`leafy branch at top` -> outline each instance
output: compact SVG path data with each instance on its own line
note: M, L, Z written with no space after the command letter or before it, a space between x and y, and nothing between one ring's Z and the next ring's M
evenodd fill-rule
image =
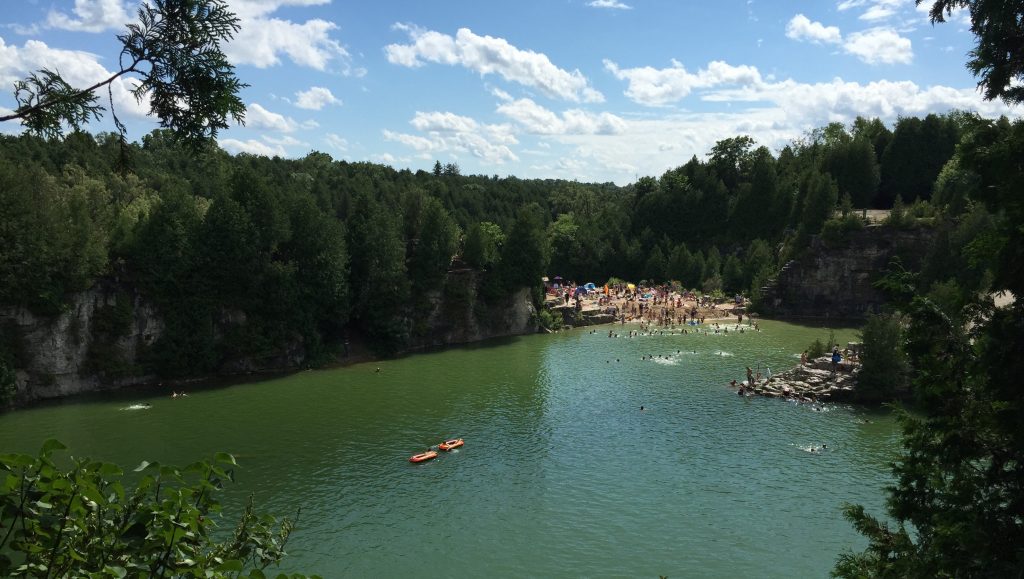
M0 116L0 121L19 119L28 131L48 137L59 137L66 126L76 130L89 122L100 118L104 108L97 103L96 89L109 86L120 77L133 74L138 80L131 92L139 103L148 97L150 102L150 114L159 118L160 126L171 130L182 141L192 146L217 135L218 130L227 128L229 119L243 124L245 107L238 95L239 90L247 86L239 81L221 49L221 43L231 39L240 28L236 15L229 11L224 0L154 0L139 7L138 22L128 25L127 32L117 36L123 47L120 55L118 72L84 89L74 88L57 71L45 68L15 83L15 96L18 106L13 114ZM114 121L123 138L125 133L124 126L113 111L113 100L110 94L109 101Z

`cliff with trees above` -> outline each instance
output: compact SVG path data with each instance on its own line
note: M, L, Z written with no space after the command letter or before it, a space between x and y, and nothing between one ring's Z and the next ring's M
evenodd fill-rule
M50 141L29 135L0 137L0 209L4 224L0 254L0 305L6 313L0 355L7 394L23 401L45 393L130 383L141 378L162 380L327 363L336 358L347 335L364 337L379 356L415 348L528 330L530 326L487 313L508 309L511 297L525 287L539 305L539 280L544 274L597 283L614 276L635 280L674 281L707 293L746 293L755 296L783 264L806 252L814 236L841 238L858 225L835 210L885 203L884 190L885 160L903 140L905 118L892 131L880 122L859 119L849 127L835 123L811 132L775 155L746 137L724 139L702 161L696 157L657 178L645 177L628 186L462 174L455 164L415 172L366 163L341 162L317 151L297 160L226 154L210 140L198 148L161 129L126 144L119 135L75 132ZM971 186L970 175L946 162L933 195L966 212L962 190ZM945 128L950 140L983 121L974 115L956 112L920 121ZM63 367L52 352L45 367L18 342L65 344ZM459 255L473 282L448 283L452 255ZM900 160L899 167L917 173L937 163ZM93 329L92 313L116 313ZM928 207L932 189L913 193ZM124 324L125 303L131 303L135 318ZM41 339L43 326L62 336ZM453 302L472 313L454 314ZM868 175L847 169L864 164Z

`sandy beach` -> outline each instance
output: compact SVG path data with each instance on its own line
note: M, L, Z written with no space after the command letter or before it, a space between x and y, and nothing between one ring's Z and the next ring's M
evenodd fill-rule
M603 286L578 297L580 311L586 316L602 313L615 315L615 321L655 325L659 327L670 327L684 324L695 318L700 321L727 320L738 323L752 323L746 314L746 299L739 303L734 299L729 299L722 303L715 303L709 298L689 292L676 292L663 287L657 288L640 287L636 289L620 288L608 288L607 295ZM548 288L545 298L545 305L549 308L576 307L577 297L570 296L566 302L564 287Z

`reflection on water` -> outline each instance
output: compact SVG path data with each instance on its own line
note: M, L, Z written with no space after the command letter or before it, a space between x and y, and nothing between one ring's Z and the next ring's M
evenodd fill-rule
M813 338L826 338L828 332L764 320L761 333L627 335L629 325L609 339L607 329L531 337L335 370L304 372L271 381L191 392L187 399L153 395L147 412L123 412L125 396L41 407L0 416L0 450L33 451L51 435L67 443L75 454L133 465L144 459L182 465L220 450L235 453L243 467L226 502L237 509L253 491L261 509L288 516L301 507L300 526L289 546L288 569L329 576L658 576L825 576L840 551L864 544L839 513L843 502L860 502L879 513L897 443L892 416L847 407L799 405L778 400L737 397L726 383L743 377L745 366L785 369ZM466 446L425 463L410 464L407 457L451 437L464 437ZM838 332L839 341L855 339L851 332Z

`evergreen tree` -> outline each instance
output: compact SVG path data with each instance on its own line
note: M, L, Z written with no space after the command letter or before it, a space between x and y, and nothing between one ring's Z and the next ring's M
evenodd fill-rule
M693 281L689 277L692 270L692 262L693 258L685 244L679 244L675 248L670 256L667 271L669 279L682 282L687 287L693 287Z
M726 258L722 270L722 284L724 289L731 293L741 293L747 290L742 262L735 254L729 254Z
M460 233L458 226L438 200L428 197L423 200L422 217L414 252L409 265L409 273L414 287L422 289L437 288L444 277L457 250Z
M478 269L485 269L497 262L500 257L500 250L505 236L497 224L486 222L473 224L467 232L464 247L463 257L467 264Z
M805 177L801 187L802 199L802 209L800 221L800 230L805 234L811 235L818 233L826 220L831 217L838 199L838 192L834 181L830 176L811 170Z
M909 368L904 351L902 320L898 317L891 315L871 316L862 331L861 339L863 346L861 354L862 367L857 382L858 397L864 401L877 403L890 400L907 387Z
M502 247L499 278L503 285L505 291L511 291L522 287L537 288L541 286L541 279L546 273L549 256L549 246L540 206L531 205L521 209L510 229L506 240Z
M660 247L655 246L652 250L648 259L645 264L643 278L651 282L655 282L659 283L667 280L667 263L663 252Z
M867 514L862 506L848 506L846 515L870 542L865 552L844 554L837 563L834 574L843 577L883 576L1018 577L1024 565L1024 390L1018 385L1024 370L1024 305L1019 297L1024 293L1024 199L1020 194L1024 181L1020 160L1024 155L1024 121L987 123L972 131L960 147L961 162L981 178L975 198L1000 218L992 224L986 250L977 256L991 264L994 291L1008 291L1018 297L1008 306L997 308L988 297L975 298L958 317L950 317L925 296L918 277L895 267L884 282L910 320L906 349L914 372L915 414L902 414L904 451L893 467L897 482L891 489L887 508L895 523L895 529ZM988 98L1002 96L1012 101L1021 89L1010 82L1018 76L1022 51L1019 40L1021 10L999 3L939 0L933 4L932 21L939 21L952 7L968 7L978 44L969 66L980 75Z
M405 245L400 234L400 227L395 217L367 194L357 196L347 230L351 261L351 281L354 299L352 314L353 318L372 340L376 349L383 353L393 353L406 344L409 336L408 322L405 314L410 290L405 261Z

